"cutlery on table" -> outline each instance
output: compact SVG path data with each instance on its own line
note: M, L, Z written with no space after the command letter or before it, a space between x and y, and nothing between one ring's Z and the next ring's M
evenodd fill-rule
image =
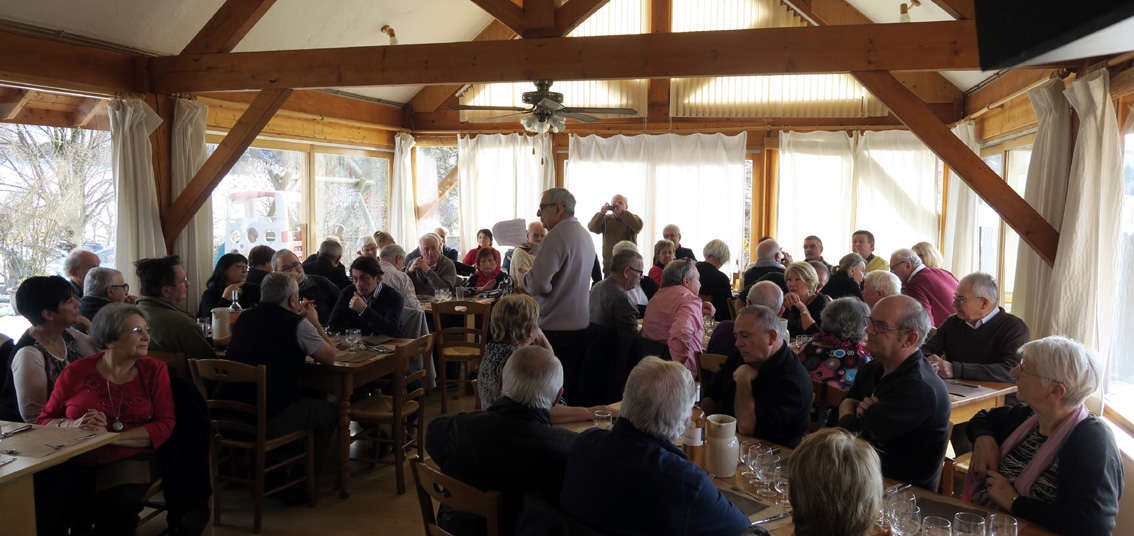
M738 493L742 493L763 504L764 503L764 499L750 492L742 487L738 485L734 485L730 488Z
M13 456L17 454L18 453L18 449L0 449L0 454L4 454L6 455Z
M791 515L791 512L784 512L770 517L755 521L750 524L753 526L774 521L785 518Z
M6 438L19 433L32 429L32 425L28 424L23 426L7 432L0 433L0 439Z
M80 437L68 440L62 443L55 445L45 443L45 445L54 449L57 450L61 449L71 443L97 437L98 434L91 434L89 435Z
M0 467L2 467L15 461L16 461L16 458L10 458L10 459L2 461L0 461Z

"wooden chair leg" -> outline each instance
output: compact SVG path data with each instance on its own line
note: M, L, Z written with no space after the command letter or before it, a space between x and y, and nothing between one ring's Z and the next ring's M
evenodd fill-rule
M214 526L221 526L221 506L219 470L220 470L215 441L216 440L210 437L210 465L212 489L213 491L212 495Z
M393 437L393 447L395 459L396 481L397 494L401 495L405 493L406 489L404 472L405 450L405 437L406 433L404 423L397 418L393 421L391 433Z
M441 412L444 416L448 414L448 394L447 390L448 386L447 373L447 364L442 353L439 357L438 375L441 394Z
M313 508L317 505L317 501L315 485L316 481L315 466L316 459L315 458L314 432L310 431L306 438L306 446L307 450L306 463L306 485L308 496L308 503L309 507Z
M254 479L254 513L253 534L261 534L262 513L264 498L265 476L265 465L266 467L265 453L261 452L257 452L256 457L256 463Z

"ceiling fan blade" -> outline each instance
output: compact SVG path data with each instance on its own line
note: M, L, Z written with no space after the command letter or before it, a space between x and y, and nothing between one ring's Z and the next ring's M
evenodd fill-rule
M611 108L589 107L566 107L565 111L573 113L611 114L620 115L636 115L639 113L635 110L630 108Z
M527 115L528 113L526 110L521 112L516 112L502 115L494 116L486 118L487 120L491 120L509 117L523 115Z
M538 106L545 108L553 112L556 112L564 109L563 105L548 98L543 98L538 104Z
M585 123L592 123L600 121L599 118L572 112L561 111L556 114L565 118Z
M470 110L493 111L506 111L525 112L530 110L528 108L500 106L488 106L466 105L452 104L447 107L453 110Z

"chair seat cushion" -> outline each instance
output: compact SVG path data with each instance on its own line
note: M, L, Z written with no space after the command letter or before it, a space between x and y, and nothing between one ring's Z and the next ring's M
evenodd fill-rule
M442 349L441 355L445 358L458 358L462 359L481 358L483 354L482 350L478 348L466 347L447 347Z
M351 405L350 416L352 420L370 422L389 421L393 419L393 397L386 395L375 395ZM419 404L416 400L407 400L402 409L402 416L410 415L418 410Z
M973 453L969 452L956 457L954 460L954 471L960 473L967 473L969 469L971 462L972 454Z

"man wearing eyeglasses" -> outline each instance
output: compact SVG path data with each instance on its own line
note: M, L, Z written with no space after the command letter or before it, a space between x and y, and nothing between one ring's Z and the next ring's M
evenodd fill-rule
M95 267L88 272L84 281L84 292L80 302L80 315L90 320L107 304L116 302L121 303L136 303L137 297L129 294L129 285L125 283L123 275L120 271L111 268Z
M874 306L868 318L866 348L875 359L861 368L853 385L839 406L839 426L856 433L876 447L881 458L883 476L930 490L936 489L948 437L951 402L945 384L935 373L919 349L930 326L929 317L923 306L911 297L898 295L884 298Z
M624 250L615 254L611 262L610 275L590 290L590 322L625 334L636 335L638 331L638 308L632 301L628 293L638 286L643 273L643 261L640 254L631 250Z
M948 270L926 266L912 249L902 248L893 252L890 258L890 270L902 283L902 294L913 297L926 308L930 315L932 326L939 327L953 311L951 298L957 289L958 281Z
M675 259L687 258L697 262L694 252L689 248L681 247L681 235L680 228L674 224L669 224L663 228L663 239L672 241L675 247L674 256Z
M171 353L184 353L187 359L213 359L217 357L212 344L227 345L231 336L215 339L210 343L191 314L179 308L187 295L190 284L178 255L165 257L142 259L135 263L136 273L141 283L141 295L135 304L145 312L151 331L150 349Z
M1030 340L1030 330L1023 320L1007 312L998 305L999 290L994 278L988 274L977 272L962 278L952 299L955 314L949 316L922 348L939 376L946 378L1015 383L1015 379L1009 372L1021 362L1017 352L1022 345Z
M297 282L300 288L299 295L301 299L314 302L320 324L325 325L329 320L330 314L339 296L340 290L332 281L322 276L305 274L304 266L293 252L288 249L281 249L274 254L271 262L273 271L280 271L289 273Z

